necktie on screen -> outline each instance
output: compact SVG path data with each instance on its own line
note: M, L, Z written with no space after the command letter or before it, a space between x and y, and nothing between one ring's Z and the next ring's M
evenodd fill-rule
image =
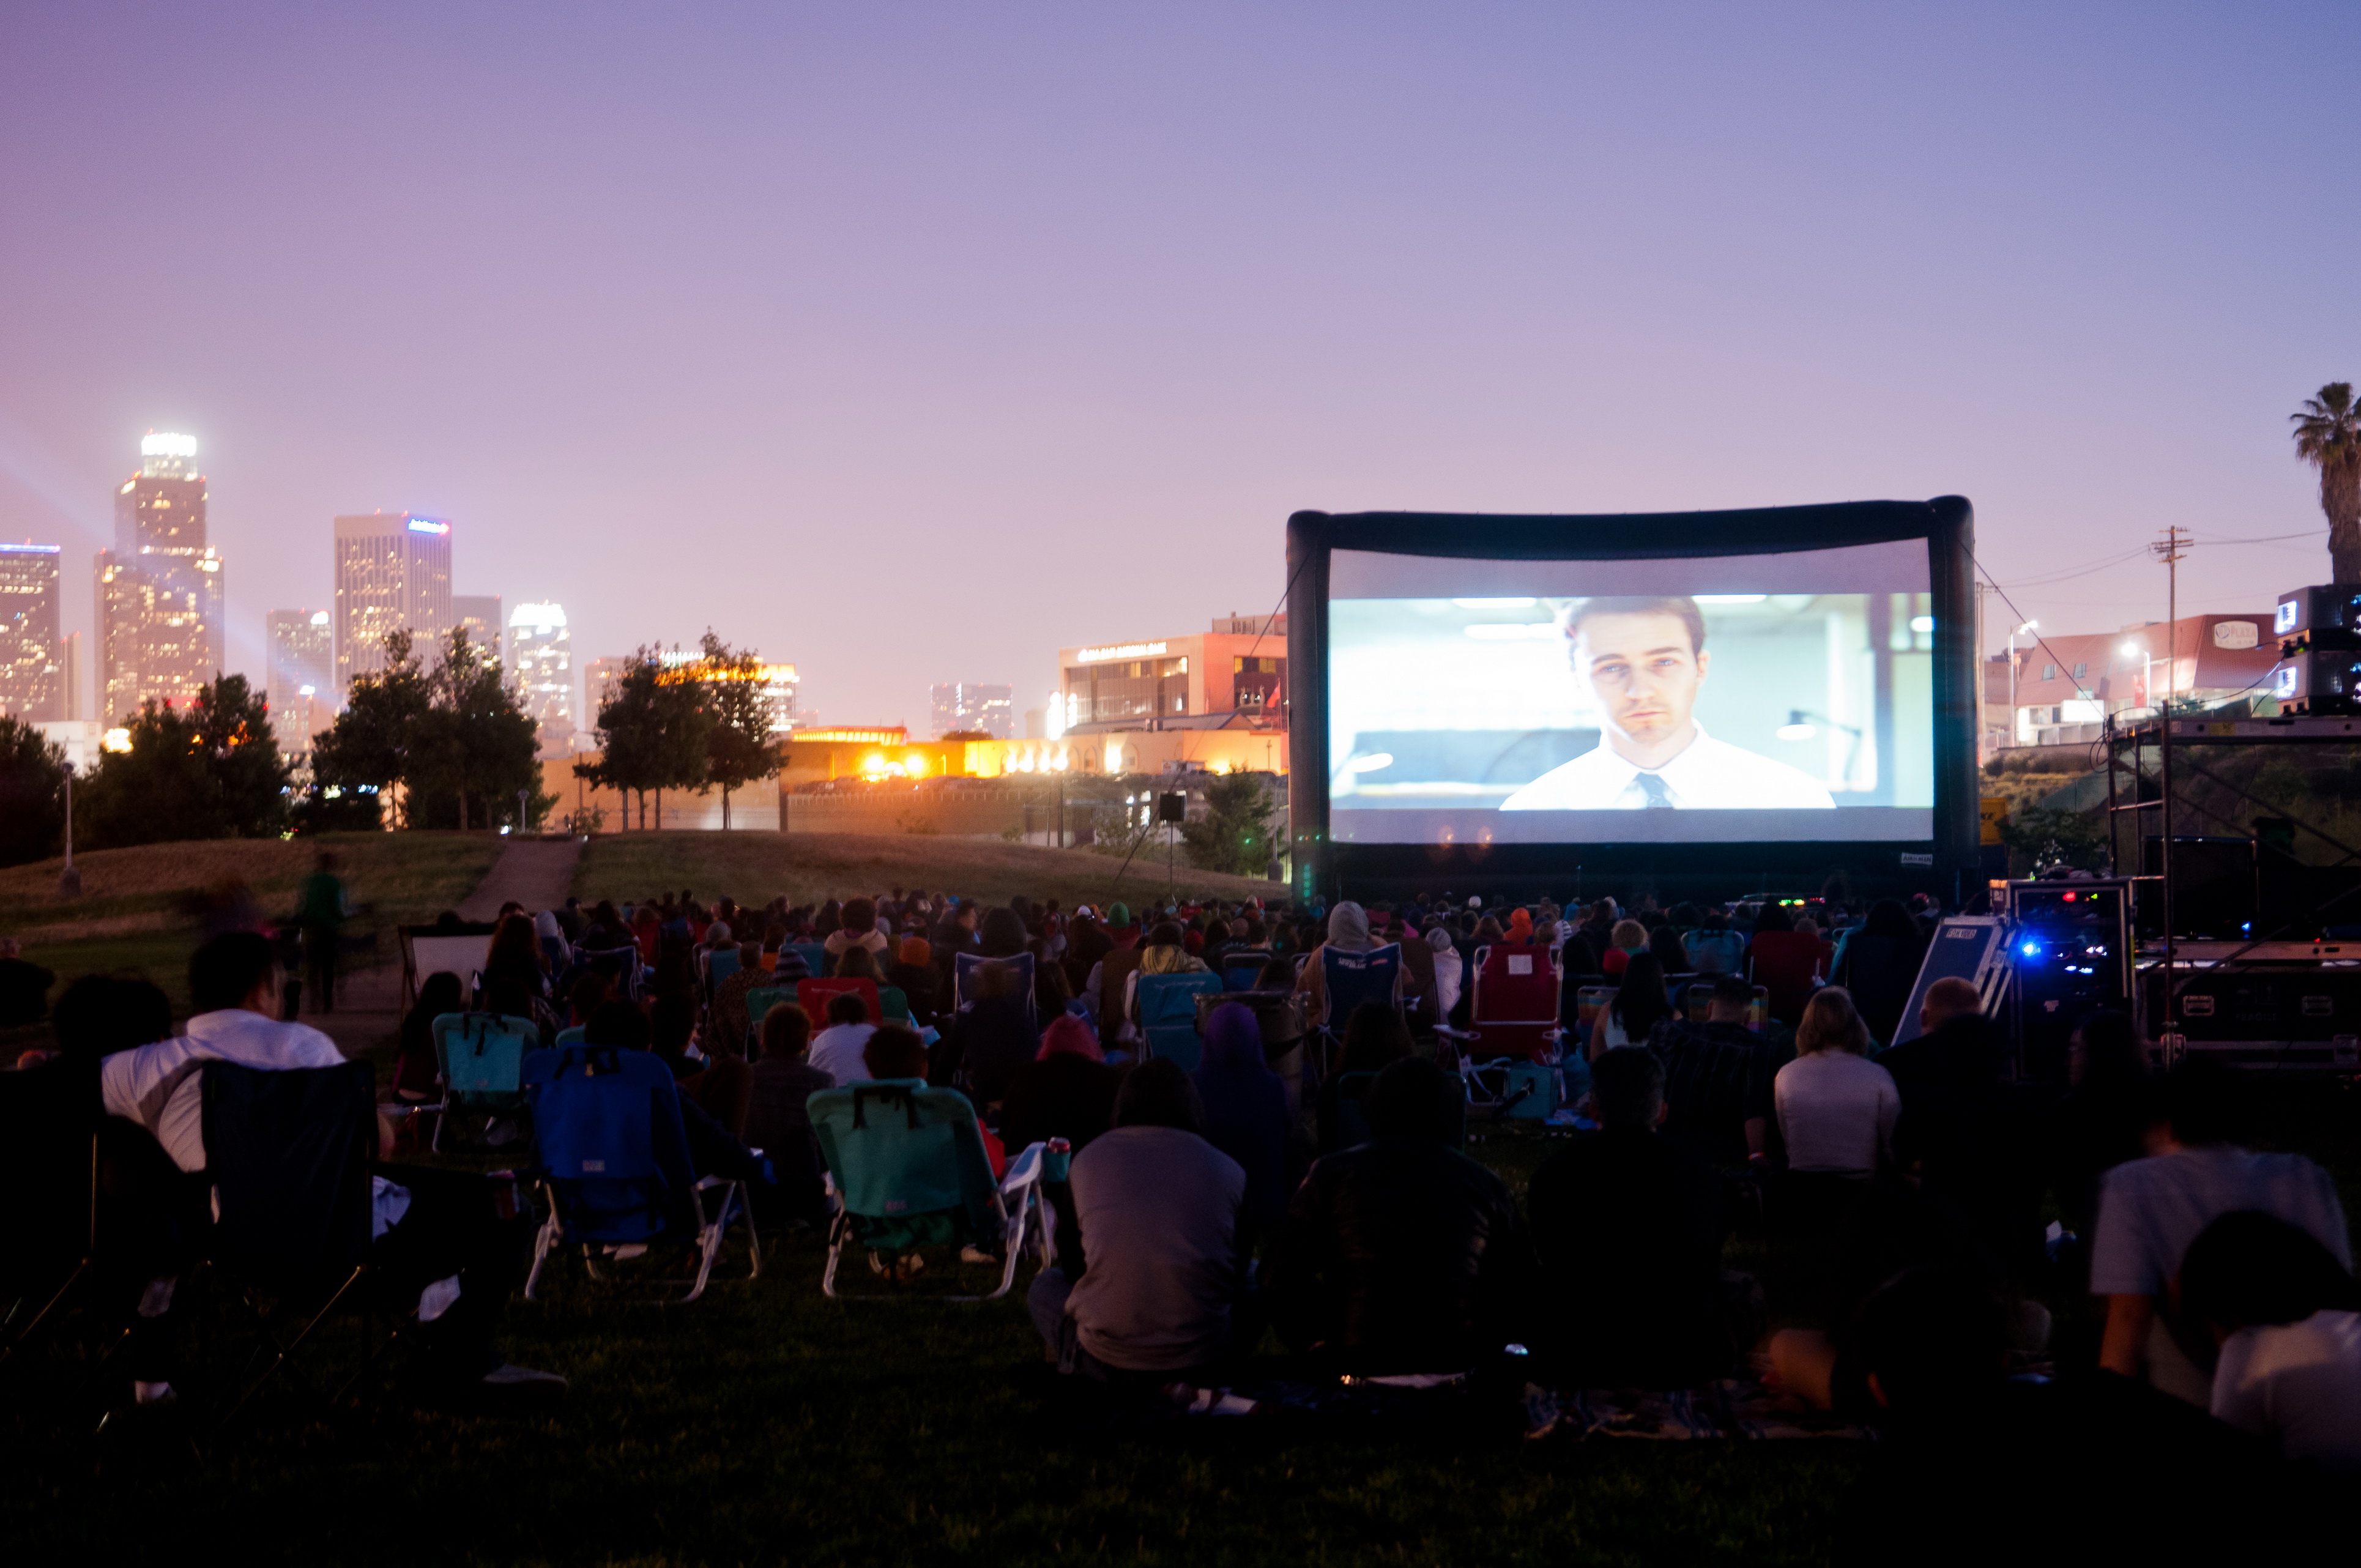
M1646 808L1674 808L1674 804L1660 775L1653 773L1642 772L1635 774L1635 780L1646 798Z

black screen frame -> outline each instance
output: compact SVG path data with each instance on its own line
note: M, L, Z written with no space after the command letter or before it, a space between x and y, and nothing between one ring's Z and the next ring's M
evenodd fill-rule
M1750 893L1816 894L1830 872L1844 872L1860 897L1924 890L1959 905L1981 883L1976 772L1977 713L1972 504L1960 496L1919 501L1887 500L1679 513L1555 515L1297 511L1287 522L1290 743L1289 804L1294 891L1302 897L1400 897L1420 891L1595 895L1731 898ZM1327 613L1332 552L1344 549L1419 556L1498 560L1620 560L1732 557L1915 540L1925 541L1936 628L1932 666L1935 793L1932 836L1924 841L1707 843L1387 845L1335 842L1330 835Z

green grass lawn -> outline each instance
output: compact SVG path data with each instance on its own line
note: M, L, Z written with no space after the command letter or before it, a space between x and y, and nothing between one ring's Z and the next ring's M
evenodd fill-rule
M190 902L241 882L267 916L281 917L291 912L298 887L322 847L336 850L352 899L368 911L353 930L378 933L380 962L395 959L394 926L426 921L464 898L483 878L503 844L496 833L421 832L328 835L299 841L270 839L163 844L79 854L83 894L71 902L57 896L60 860L0 869L0 934L21 936L27 959L55 970L63 981L84 973L130 971L147 975L171 994L177 1010L185 1008L185 967L199 936Z
M1037 899L1058 898L1065 909L1121 900L1137 906L1175 886L1181 893L1236 899L1272 894L1272 883L1192 870L1182 858L1170 881L1161 847L1143 850L1126 872L1121 858L991 840L932 836L672 832L598 835L587 845L577 876L575 893L584 900L641 898L686 887L706 901L724 894L759 905L784 893L794 905L887 891L895 886L948 892L997 905L1020 893Z

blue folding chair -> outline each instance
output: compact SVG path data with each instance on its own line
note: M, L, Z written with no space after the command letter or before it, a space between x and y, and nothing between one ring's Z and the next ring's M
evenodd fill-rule
M444 1091L431 1147L440 1153L444 1127L454 1111L467 1111L491 1118L512 1114L527 1106L522 1070L525 1056L540 1047L539 1027L533 1019L481 1012L440 1014L433 1021L432 1030Z
M1022 999L1027 1018L1038 1025L1040 1021L1035 1017L1035 957L1029 951L1005 958L993 959L972 953L961 953L954 956L955 1003L958 1010L963 1012L972 1007L975 1000L975 976L987 964L999 962L1017 971L1018 993Z
M1251 961L1233 960L1224 963L1222 972L1224 990L1230 992L1243 992L1257 989L1268 961L1267 958L1258 958Z
M1149 1056L1170 1059L1186 1071L1194 1072L1202 1060L1202 1040L1197 1027L1197 996L1224 993L1221 978L1209 972L1139 976L1137 993L1140 1024Z
M814 942L797 942L784 945L785 950L792 950L803 959L807 976L819 977L827 974L828 956L824 943Z
M589 1277L598 1279L599 1260L626 1261L660 1245L692 1248L697 1260L693 1279L654 1282L686 1287L686 1293L666 1304L687 1304L702 1296L733 1220L744 1225L751 1255L750 1277L761 1273L761 1248L741 1180L694 1177L674 1076L663 1059L647 1052L588 1045L533 1052L524 1068L542 1152L539 1174L550 1212L537 1236L524 1296L533 1299L549 1257L563 1249L577 1249Z
M587 1033L586 1026L571 1026L559 1031L555 1037L555 1045L560 1048L585 1043Z
M734 948L710 949L704 961L706 992L709 998L726 980L741 967L741 959L738 949Z
M592 949L577 946L573 951L575 964L608 976L616 983L618 993L624 1000L637 1001L642 993L643 973L639 948L634 945L610 948Z
M1041 1187L1046 1179L1064 1179L1064 1155L1052 1156L1045 1144L1031 1144L1009 1163L1005 1176L995 1183L972 1105L963 1094L914 1079L860 1082L816 1092L807 1100L807 1112L829 1181L842 1206L830 1225L829 1248L821 1283L824 1294L834 1298L840 1255L848 1244L886 1253L966 1244L998 1245L1003 1254L1002 1279L990 1295L945 1297L961 1302L996 1299L1011 1289L1020 1258L1030 1245L1039 1267L1053 1262L1055 1220Z

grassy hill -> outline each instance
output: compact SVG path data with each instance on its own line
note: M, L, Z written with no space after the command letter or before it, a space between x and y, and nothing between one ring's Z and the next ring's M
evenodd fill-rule
M989 840L916 836L683 832L602 835L588 844L577 875L576 894L583 899L643 897L664 890L690 889L702 900L723 894L760 905L783 893L795 904L882 892L895 886L948 892L995 905L1016 894L1058 899L1065 909L1119 899L1136 905L1173 887L1180 893L1235 899L1285 891L1270 882L1196 871L1180 859L1169 883L1162 846L1144 849L1125 872L1120 860L1086 850L1060 850Z
M77 854L83 892L79 900L60 900L57 892L60 860L0 869L0 933L23 938L26 957L66 977L128 969L146 972L183 1004L185 959L198 938L201 903L241 882L267 916L291 913L298 887L322 847L336 850L353 901L368 911L357 929L390 931L394 925L425 920L456 904L476 886L499 854L502 841L492 833L410 832L331 835L302 840L221 840L155 845Z

